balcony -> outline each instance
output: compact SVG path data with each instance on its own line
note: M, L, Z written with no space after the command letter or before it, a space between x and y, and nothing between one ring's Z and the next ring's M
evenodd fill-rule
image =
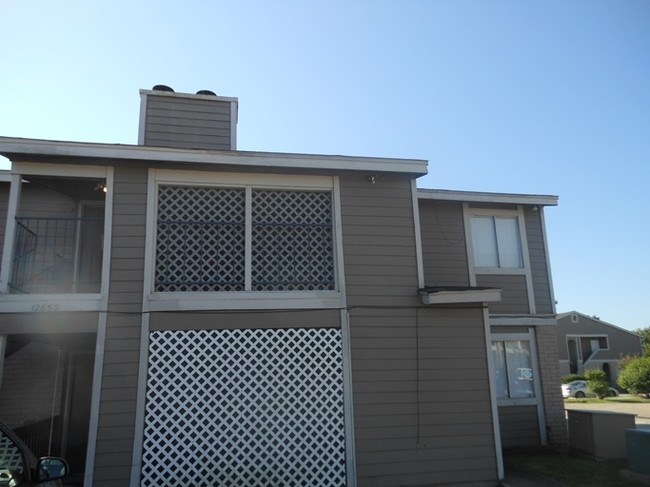
M96 215L89 217L69 217L65 218L47 217L16 217L16 232L9 291L14 294L92 293L100 293L102 257L102 243L104 227L103 208L97 208Z

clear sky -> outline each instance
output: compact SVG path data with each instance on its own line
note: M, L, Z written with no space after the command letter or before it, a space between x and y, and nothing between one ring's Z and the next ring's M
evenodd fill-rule
M419 180L419 187L559 195L560 204L545 211L558 312L576 310L628 329L650 326L650 283L650 0L496 1L406 0L142 1L0 0L0 136L133 144L138 141L139 89L165 83L181 93L207 89L239 99L238 149L245 150L415 158L429 160L429 174Z

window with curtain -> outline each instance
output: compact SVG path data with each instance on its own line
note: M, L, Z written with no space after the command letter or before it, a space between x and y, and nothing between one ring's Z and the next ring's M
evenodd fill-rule
M496 376L495 380L497 396L498 399L510 399L531 398L535 397L534 386L534 377L532 365L530 341L526 340L494 340L491 347L494 360L495 372Z
M475 267L501 268L523 268L523 263L519 226L517 217L497 216L472 216L470 220L474 261Z

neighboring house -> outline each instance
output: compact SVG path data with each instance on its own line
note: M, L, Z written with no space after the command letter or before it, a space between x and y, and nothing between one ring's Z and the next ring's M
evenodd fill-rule
M207 93L189 94L143 89L139 145L64 142L0 137L0 153L11 160L11 171L0 178L3 250L0 273L0 413L36 450L65 455L86 486L229 485L401 486L416 485L496 485L503 475L502 448L545 444L564 446L566 437L557 358L555 313L543 219L544 206L557 204L557 197L416 189L416 179L426 173L427 161L236 151L237 100Z
M595 368L603 370L611 383L617 383L619 374L618 361L621 357L631 355L641 356L643 351L641 337L632 332L600 320L596 317L591 317L575 311L563 313L557 315L558 347L560 363L560 370L562 375L575 374L581 375L585 370Z

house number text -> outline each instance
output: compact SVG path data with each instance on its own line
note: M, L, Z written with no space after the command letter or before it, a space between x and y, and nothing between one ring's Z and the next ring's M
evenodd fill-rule
M31 308L32 313L33 312L46 312L59 311L59 305L57 304L33 304Z

